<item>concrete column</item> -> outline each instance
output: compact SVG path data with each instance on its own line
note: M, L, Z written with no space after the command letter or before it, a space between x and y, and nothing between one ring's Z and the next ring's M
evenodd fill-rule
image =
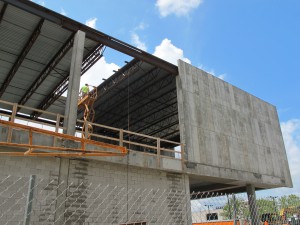
M260 223L259 215L258 213L256 201L255 187L252 185L250 184L246 186L247 195L248 197L248 201L250 213L251 221L252 221L252 225L259 225Z
M191 204L190 191L189 176L184 174L183 175L183 179L185 191L186 202L185 206L186 204L186 223L184 224L191 225L192 225L192 219Z
M75 135L75 128L77 117L77 105L79 93L79 89L81 73L81 69L84 50L85 37L85 33L81 31L77 31L75 36L72 50L72 54L69 79L67 100L66 104L65 113L64 126L67 129L63 132L70 135ZM65 209L66 199L68 191L68 178L69 174L70 158L61 158L60 161L59 175L58 177L59 187L57 190L57 197L55 210L56 210L54 218L55 222L54 225L59 225L64 224L65 218ZM70 147L73 143L70 141L65 141L65 147Z
M74 135L75 133L75 128L77 116L77 105L79 93L79 89L81 73L81 69L84 50L85 34L85 33L81 31L77 31L76 35L75 35L72 53L72 54L69 79L67 99L66 103L65 114L64 127L66 127L67 128L65 132L67 134Z
M58 186L56 197L57 196L55 208L54 225L60 225L64 223L65 219L65 211L66 207L65 207L68 189L68 181L69 171L70 159L66 158L60 158L60 160L58 181L59 188Z

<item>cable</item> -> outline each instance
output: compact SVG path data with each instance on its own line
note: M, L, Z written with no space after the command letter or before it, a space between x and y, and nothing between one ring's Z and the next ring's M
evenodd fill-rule
M131 74L128 74L127 81L127 129L129 132L130 128L130 109L129 111L130 105L130 100L129 81L129 75ZM129 140L128 146L127 163L127 202L126 206L127 210L127 223L128 221L129 216L128 213L128 203L129 199L128 193L129 177L129 157L130 141L130 135L128 132L128 142Z

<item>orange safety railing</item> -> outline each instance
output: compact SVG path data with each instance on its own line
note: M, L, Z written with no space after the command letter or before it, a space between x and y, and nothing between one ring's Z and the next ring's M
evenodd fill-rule
M236 224L237 225L250 225L250 222L249 222L245 220L243 221L245 222L241 223L240 220L236 220L235 222L235 224L233 220L216 220L212 221L208 221L196 223L191 224L194 225L232 225Z
M75 136L63 134L66 129L63 125L64 116L50 112L36 109L0 100L0 108L5 109L7 113L0 113L0 126L8 128L7 140L0 140L0 145L5 146L10 146L28 148L26 152L21 152L17 153L11 152L0 152L0 154L21 155L31 156L37 154L42 154L52 156L56 155L61 156L81 156L97 156L103 156L107 153L107 155L126 155L125 150L137 151L143 154L156 155L158 166L162 158L169 158L181 161L182 167L184 162L183 155L185 146L181 143L155 137L130 131L90 122L82 120L77 120L77 130ZM35 146L31 143L32 139L30 134L37 133L53 137L53 142L52 146ZM11 139L13 130L19 130L29 132L29 139L28 143L13 143ZM71 149L57 145L58 141L66 140L76 142L80 147ZM89 133L88 129L82 130L82 126L93 126L95 130L102 130L102 132L94 133ZM98 148L105 148L106 151L95 150L91 151L86 149L85 145L94 145ZM40 112L41 116L35 120L29 118L23 115L29 115L34 112ZM90 137L90 140L81 137L83 132L85 132L85 137ZM49 151L47 152L40 152L40 148ZM164 146L177 146L176 148ZM23 112L17 115L17 111ZM110 152L111 148L116 152Z

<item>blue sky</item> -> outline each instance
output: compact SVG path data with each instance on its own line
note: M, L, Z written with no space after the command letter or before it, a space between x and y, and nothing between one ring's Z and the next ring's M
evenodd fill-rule
M300 193L300 107L299 103L300 95L299 87L300 75L300 0L125 0L89 0L84 2L79 0L35 0L35 2L83 23L114 37L131 44L174 63L180 58L266 101L276 106L278 111L291 169L294 185L293 189L272 190L273 194L292 193ZM131 60L128 56L120 55L108 49L105 56L87 75L82 82L89 80L93 77L93 82L100 83L103 77L111 76L113 69L124 66L124 60Z

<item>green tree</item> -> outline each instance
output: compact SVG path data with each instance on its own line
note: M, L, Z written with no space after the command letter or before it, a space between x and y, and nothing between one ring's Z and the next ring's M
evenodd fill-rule
M223 211L221 215L222 215L224 219L230 219L228 220L234 219L234 209L236 209L236 219L243 218L248 218L250 213L249 214L248 202L243 199L239 197L236 197L234 202L234 198L231 196L230 198L228 195L228 200L227 204L223 207Z
M290 218L292 219L295 214L299 216L300 216L300 197L296 195L292 194L291 195L285 196L280 197L279 201L280 209L280 217L281 215L282 219L287 220Z
M276 198L270 198L270 197L259 199L256 201L258 213L259 213L259 218L261 218L263 214L268 214L274 219L278 220L283 213L283 209L299 209L300 214L300 197L292 194L293 195L283 196L278 199L278 202ZM249 208L248 201L240 197L236 197L235 200L236 215L236 219L244 218L245 219L250 219L250 212ZM223 207L223 211L221 215L222 215L224 219L233 219L234 211L234 201L232 196L228 196L228 200L227 204ZM286 217L291 217L295 210L286 210ZM254 206L249 206L252 207Z
M278 214L278 210L276 201L268 198L263 198L265 199L259 199L255 202L257 202L257 208L260 215L267 213L271 213Z
M291 195L285 196L280 197L279 200L279 204L281 208L282 209L290 207L295 207L300 206L300 197L296 195L292 194Z

